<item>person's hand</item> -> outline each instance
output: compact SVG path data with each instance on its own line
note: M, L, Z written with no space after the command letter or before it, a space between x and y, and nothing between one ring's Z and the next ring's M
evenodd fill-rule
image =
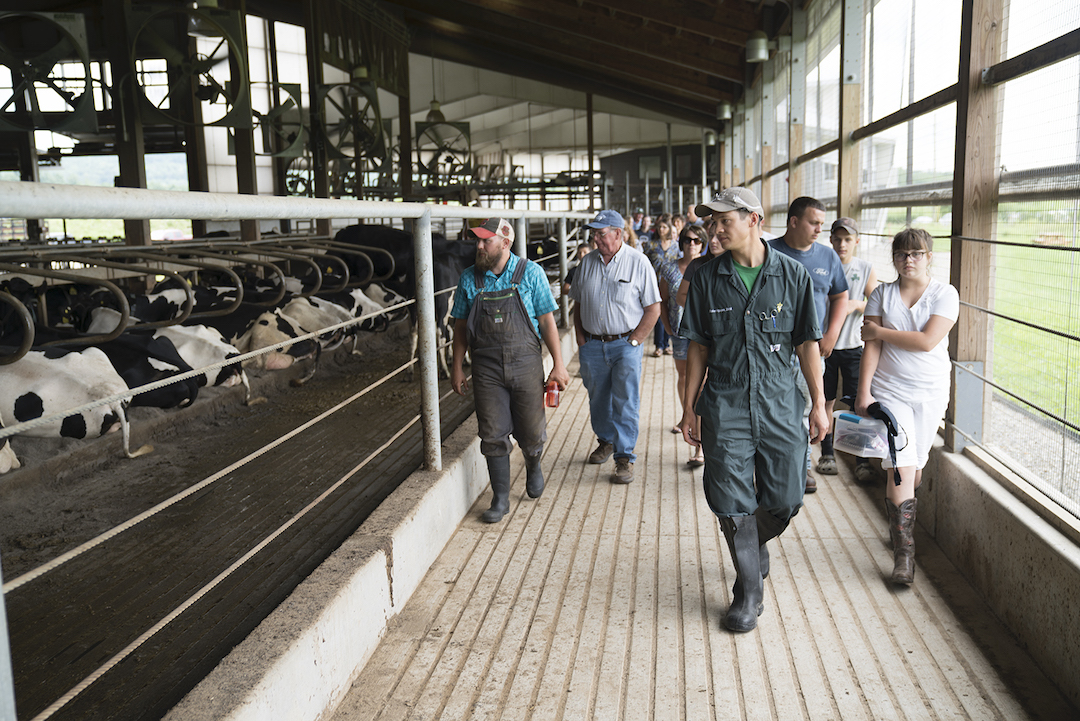
M697 447L701 446L700 431L700 419L691 408L684 412L682 419L677 425L685 442L690 445Z
M554 366L548 376L546 382L554 381L557 385L560 391L564 390L568 387L570 380L569 373L564 365L557 366Z
M863 341L879 340L879 335L878 331L883 327L878 323L867 319L863 323L861 332Z
M868 411L868 407L876 401L869 392L864 393L860 392L856 396L854 405L854 409L857 414L864 417L869 417Z
M835 346L836 338L829 339L823 338L819 340L819 350L822 360L827 359L831 354Z
M813 445L823 440L831 429L831 425L827 414L824 405L815 404L810 411L809 419L809 429L810 441Z
M465 375L460 366L454 366L451 371L451 382L452 388L458 395L465 396L468 390L468 383Z

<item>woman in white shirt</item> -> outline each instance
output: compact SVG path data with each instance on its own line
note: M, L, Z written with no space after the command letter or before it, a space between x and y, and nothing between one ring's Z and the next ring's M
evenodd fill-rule
M955 288L932 279L928 271L933 258L931 236L924 230L908 228L897 234L892 243L893 264L899 276L895 282L878 285L867 302L862 331L865 348L860 366L859 386L855 404L858 414L866 415L868 406L877 401L891 412L908 436L908 445L897 453L895 469L887 458L882 462L889 475L886 487L886 505L894 554L894 567L890 581L910 585L914 575L914 547L913 534L917 503L915 496L939 424L948 405L951 373L947 336L959 315L959 297Z

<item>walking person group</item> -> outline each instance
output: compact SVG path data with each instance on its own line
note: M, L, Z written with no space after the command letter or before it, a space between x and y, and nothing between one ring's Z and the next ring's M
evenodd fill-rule
M832 223L829 246L815 241L824 224L824 206L810 198L798 198L790 207L784 236L764 241L764 210L752 190L735 187L692 209L703 224L685 225L677 240L678 255L654 266L647 255L625 243L627 222L616 211L602 210L587 226L594 249L581 258L569 289L582 378L589 397L590 421L598 444L585 461L599 465L614 457L611 483L628 484L634 480L644 342L658 322L671 337L682 416L674 428L694 450L689 466L704 466L702 482L708 507L717 516L737 574L722 626L737 633L753 630L764 608L764 581L770 571L768 542L784 532L810 492L809 444L824 442L817 472L835 475L830 413L841 389L863 416L875 402L888 408L912 441L891 460L887 459L886 507L894 554L893 583L912 583L916 497L935 431L947 405L950 375L947 336L959 313L957 290L929 277L934 245L926 231L905 229L892 240L892 259L898 280L879 284L872 265L854 256L860 229L851 217ZM569 382L553 318L555 303L538 267L509 253L514 231L505 220L493 219L476 228L477 264L463 273L453 312L456 322L452 384L460 394L468 389L461 366L466 349L472 352L482 452L487 459L494 499L481 520L497 523L508 511L510 434L516 438L526 458L526 492L535 499L544 490L540 458L544 440L540 341L550 350L554 367L546 379L562 389ZM861 458L855 473L864 482L874 473Z

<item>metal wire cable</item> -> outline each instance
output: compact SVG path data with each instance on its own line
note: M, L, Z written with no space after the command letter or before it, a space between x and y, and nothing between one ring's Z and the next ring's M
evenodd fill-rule
M419 413L383 444L354 467L305 507L200 589L163 618L32 719L32 721L45 721L75 698L149 639L178 617L259 552L306 515L420 420ZM333 410L354 400L355 396L341 404ZM449 392L440 397L440 402L450 396Z
M416 360L410 360L352 396L234 463L175 495L52 560L5 583L2 590L6 594L40 577L160 512L222 478L287 441L321 421L342 408L378 387L414 364Z
M416 300L408 300L372 313L364 315L254 351L239 355L220 362L214 363L202 368L184 372L88 403L74 408L9 426L0 429L0 440L65 418L71 415L129 399L138 394L167 386L216 370L257 357L304 340L313 339L320 335L357 324L374 317L414 304Z

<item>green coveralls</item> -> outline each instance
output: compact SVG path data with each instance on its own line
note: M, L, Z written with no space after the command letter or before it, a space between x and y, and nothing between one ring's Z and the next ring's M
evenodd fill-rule
M801 506L805 479L806 432L802 421L804 404L789 363L794 347L821 337L809 273L801 264L766 246L766 258L749 295L727 252L701 267L690 283L680 334L708 348L707 381L694 409L701 418L701 438L705 455L704 488L709 506L717 516L751 515L759 506L783 522L793 517Z

